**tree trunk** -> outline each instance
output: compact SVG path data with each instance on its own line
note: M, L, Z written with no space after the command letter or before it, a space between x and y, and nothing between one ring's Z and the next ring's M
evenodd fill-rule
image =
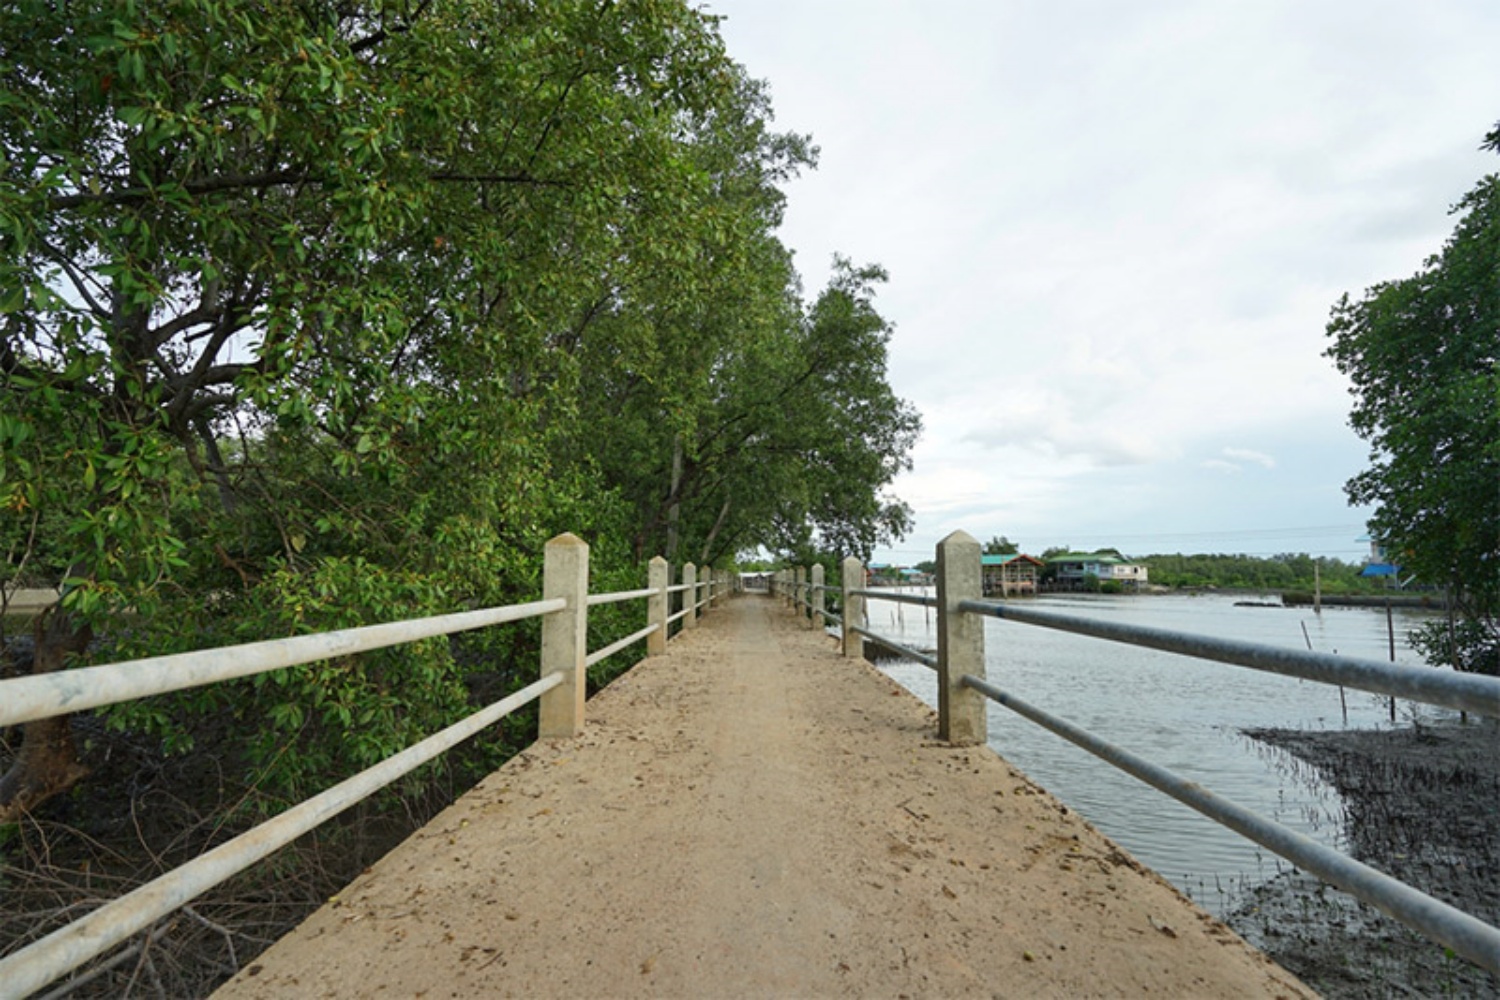
M70 788L88 773L79 760L72 736L70 714L28 722L22 728L21 748L10 768L0 779L0 825L13 822L48 799ZM31 674L41 674L63 669L67 653L83 653L92 638L88 626L75 629L68 614L55 607L38 618L35 627L35 651Z
M667 518L667 533L664 557L670 565L675 561L679 541L680 503L680 492L683 469L683 449L681 433L674 436L670 491L670 502Z
M724 501L718 516L712 528L706 538L701 550L699 565L709 564L713 544L724 525L731 509L731 499L727 497Z

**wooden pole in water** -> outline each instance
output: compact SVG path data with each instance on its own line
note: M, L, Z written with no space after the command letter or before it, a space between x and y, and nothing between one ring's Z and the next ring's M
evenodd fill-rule
M1314 600L1315 614L1321 615L1321 589L1320 568L1321 560L1320 558L1315 561L1314 569L1315 571L1315 585Z
M1396 656L1392 607L1390 597L1386 596L1385 604L1388 630L1389 659L1393 664L1396 660ZM1390 721L1394 722L1396 718L1396 708L1395 697L1391 696L1389 703L1389 709Z

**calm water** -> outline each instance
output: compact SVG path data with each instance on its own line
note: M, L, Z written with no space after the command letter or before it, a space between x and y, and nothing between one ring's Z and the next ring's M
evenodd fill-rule
M1336 794L1279 754L1247 739L1240 729L1271 726L1312 729L1344 727L1337 688L990 618L985 636L988 677L1001 688L1231 799L1327 843L1338 843ZM990 746L1209 910L1222 914L1245 888L1272 876L1286 862L1000 706L990 704ZM1276 596L1057 596L1032 599L1028 606L1089 617L1304 649L1303 624L1315 650L1385 660L1389 653L1384 609L1325 608L1319 617L1309 608L1236 607L1236 600L1279 601ZM923 650L936 647L931 611L919 607L872 601L868 612L871 629ZM1390 726L1387 699L1347 690L1349 727ZM936 673L921 665L898 661L882 665L887 673L930 704L936 705ZM1423 663L1405 641L1405 632L1431 613L1396 610L1397 662ZM1400 702L1396 718L1407 723L1416 710L1424 720L1448 717L1446 710Z

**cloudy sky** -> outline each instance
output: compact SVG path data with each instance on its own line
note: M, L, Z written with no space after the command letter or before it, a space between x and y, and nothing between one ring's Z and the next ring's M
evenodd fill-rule
M770 85L779 129L812 134L821 151L820 168L791 184L784 241L794 249L810 296L824 284L834 252L890 270L878 307L893 324L890 382L923 413L925 433L895 491L916 509L916 531L875 560L916 563L949 531L961 528L983 540L1003 533L1034 554L1051 545L1116 546L1127 552L1305 552L1358 559L1365 512L1346 506L1341 484L1364 465L1367 447L1347 428L1348 385L1323 355L1328 311L1341 294L1413 273L1453 229L1448 208L1500 160L1476 147L1500 116L1500 2L1188 0L709 0L733 57Z

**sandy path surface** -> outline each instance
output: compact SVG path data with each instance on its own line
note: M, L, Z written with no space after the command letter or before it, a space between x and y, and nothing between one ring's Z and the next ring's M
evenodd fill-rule
M671 644L668 656L645 661L590 702L587 729L580 738L535 746L483 782L371 869L217 993L217 997L477 997L1131 996L1304 997L1311 993L987 749L939 745L931 712L872 667L840 658L833 640L805 629L769 598L741 597Z

